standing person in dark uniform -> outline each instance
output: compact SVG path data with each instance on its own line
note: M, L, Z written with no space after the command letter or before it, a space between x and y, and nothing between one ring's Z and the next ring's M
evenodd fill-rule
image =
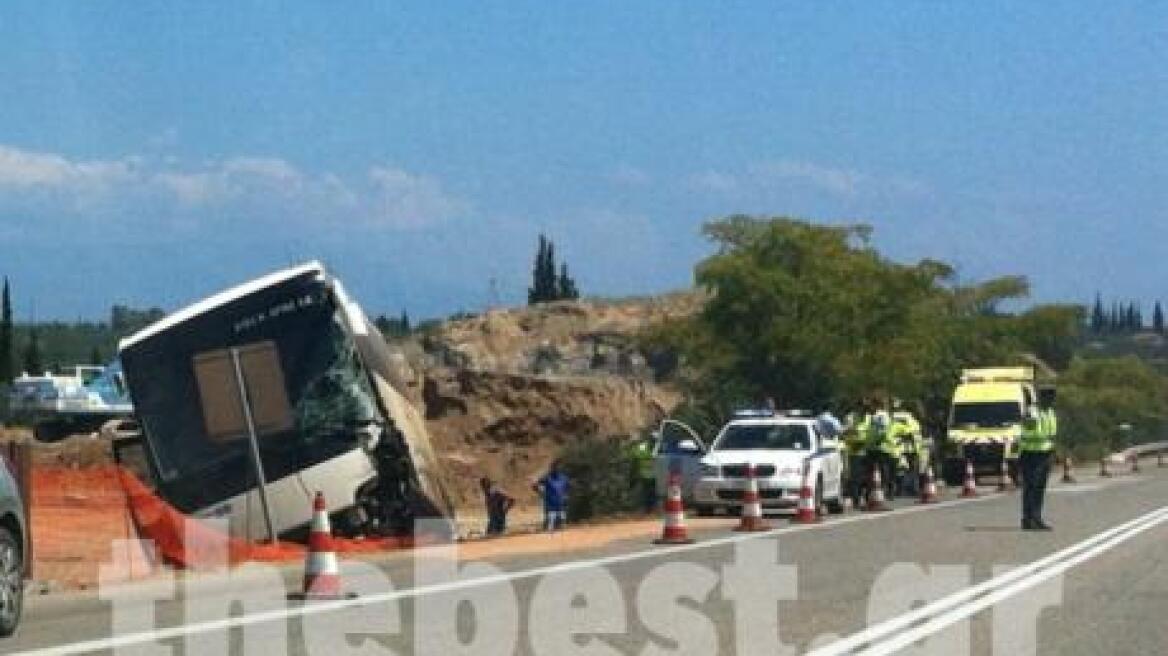
M499 485L494 483L487 477L480 478L480 483L484 496L488 517L488 523L485 535L491 536L502 535L506 530L506 515L515 503L515 499L506 493Z
M1042 514L1045 491L1051 468L1052 455L1054 448L1054 430L1053 407L1031 408L1024 420L1020 446L1019 467L1022 479L1022 514L1021 529L1026 530L1050 530L1050 526L1045 523ZM1044 398L1040 395L1040 404L1051 404L1052 398L1048 395Z

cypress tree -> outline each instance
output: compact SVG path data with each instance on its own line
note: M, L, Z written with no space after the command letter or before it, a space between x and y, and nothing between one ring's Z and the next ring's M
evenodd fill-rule
M558 299L558 293L556 276L555 248L553 243L549 238L548 242L546 259L542 278L544 290L543 301L554 301Z
M1155 332L1162 335L1165 333L1165 318L1161 304L1158 300L1155 304L1153 312L1152 327Z
M407 313L405 309L403 309L399 322L400 322L400 329L403 335L408 335L411 331L410 320Z
M1090 320L1090 327L1092 332L1097 335L1102 334L1106 326L1106 314L1102 303L1101 294L1097 293Z
M557 281L558 292L557 298L567 300L576 300L580 296L574 280L569 276L567 264L563 263L560 268L560 272Z
M532 286L529 290L529 305L557 300L559 292L555 261L554 244L541 233L539 240L539 244L533 269L533 277Z
M548 243L545 236L541 234L539 237L539 242L534 264L533 269L532 285L529 289L528 302L530 306L547 300L546 295L546 266L549 254L548 247Z
M555 247L552 241L542 234L539 237L539 244L534 264L532 285L529 289L528 298L529 305L559 300L572 300L579 298L579 291L575 282L568 273L567 263L562 263L558 268L555 261Z
M43 369L42 358L36 326L32 326L30 329L29 341L24 351L23 360L24 370L30 375L36 376L43 373Z
M14 364L14 343L12 313L9 284L6 276L3 283L2 300L2 308L0 308L0 383L8 383L15 377Z

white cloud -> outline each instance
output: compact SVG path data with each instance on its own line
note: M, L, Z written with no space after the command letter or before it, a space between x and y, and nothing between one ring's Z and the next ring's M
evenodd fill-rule
M761 182L765 183L772 180L801 182L835 195L848 196L855 196L862 186L871 180L867 175L851 170L824 166L812 162L791 160L779 160L758 165L754 172Z
M446 193L438 180L393 166L374 166L363 176L348 180L332 172L314 173L303 171L286 160L274 157L238 156L191 165L169 158L132 156L119 159L83 161L52 153L38 152L0 145L0 201L39 205L49 213L56 211L86 214L98 209L121 215L181 216L185 225L202 214L209 221L224 214L305 222L335 223L338 219L376 229L414 228L436 224L452 218L468 209L469 204Z
M202 205L210 203L222 197L225 192L216 176L210 173L194 173L162 172L154 175L153 181L167 191L173 194L176 199L187 205Z
M27 151L0 144L0 188L17 189L32 189L86 191L101 190L113 185L132 181L136 176L137 158L127 158L120 160L73 161L56 154Z
M721 194L756 194L779 188L786 190L805 189L843 199L877 196L922 196L928 194L928 188L923 182L900 176L878 175L847 168L829 166L810 161L790 159L778 159L753 165L737 172L709 170L689 176L689 186L699 190Z
M378 225L389 225L397 227L420 227L449 219L468 209L466 203L447 195L436 180L425 176L419 176L397 168L377 166L371 169L368 175L374 189L372 200L372 222Z
M286 182L299 181L302 177L300 172L285 160L277 158L265 157L236 157L224 161L221 168L226 175L237 175L252 176Z

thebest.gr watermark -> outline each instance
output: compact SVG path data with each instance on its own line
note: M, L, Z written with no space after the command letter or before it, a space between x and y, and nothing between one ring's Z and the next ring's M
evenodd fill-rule
M891 634L906 643L896 653L971 654L971 631L968 617L934 614L929 621L898 627L914 610L928 604L944 604L970 587L973 577L970 566L897 563L886 567L868 586L865 603L858 600L850 581L839 581L840 596L799 602L799 567L781 563L777 537L734 540L728 561L716 566L678 559L697 550L667 552L665 558L631 555L509 572L487 562L459 563L457 544L421 548L396 561L394 575L368 562L347 560L340 567L347 598L336 601L289 601L299 584L289 570L257 563L227 568L227 539L207 540L208 531L188 531L188 547L199 556L196 569L209 571L179 578L169 572L126 586L132 548L154 549L152 543L118 541L112 562L102 567L100 597L111 605L111 639L102 647L120 655L305 653L319 656L425 654L489 656L520 653L599 656L611 654L663 655L849 653L839 634L807 635L806 627L845 626L854 634L856 619L864 619L865 647L877 646ZM1061 578L1055 578L993 606L992 651L996 654L1036 653L1038 619L1044 609L1061 604ZM831 562L817 562L814 567L831 569ZM434 534L422 525L419 534Z

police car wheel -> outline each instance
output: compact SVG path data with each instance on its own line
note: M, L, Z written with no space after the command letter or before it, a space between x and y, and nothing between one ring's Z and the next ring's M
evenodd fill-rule
M816 481L816 487L814 492L815 496L815 507L816 515L820 516L824 515L823 481L821 476Z
M845 511L845 507L843 501L842 491L841 494L835 498L826 501L826 507L828 512L834 515L843 514Z

